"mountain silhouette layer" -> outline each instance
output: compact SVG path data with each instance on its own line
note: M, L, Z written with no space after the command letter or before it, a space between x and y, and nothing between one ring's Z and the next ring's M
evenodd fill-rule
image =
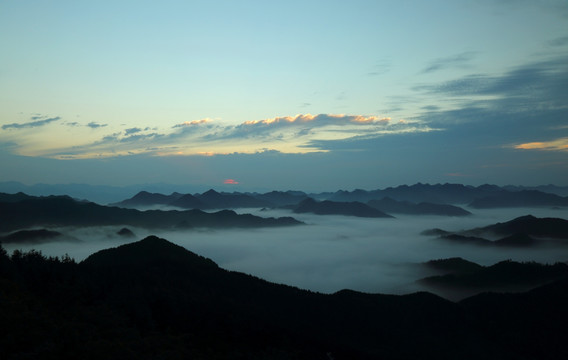
M516 247L531 246L537 245L552 241L561 241L568 244L565 240L568 240L568 220L557 218L538 218L531 215L525 215L509 221L478 228L460 231L454 233L438 229L433 229L422 231L423 235L435 236L448 241L490 246ZM494 241L490 239L497 237Z
M89 202L78 201L66 196L50 196L48 197L32 197L20 201L6 202L0 202L0 215L3 220L0 224L0 231L10 231L20 229L25 229L35 226L89 226L112 225L128 225L146 228L212 228L288 226L302 223L290 217L274 218L264 218L247 214L238 214L233 211L225 210L209 213L200 210L170 211L151 210L145 211L104 206Z
M152 236L137 242L97 252L78 264L71 259L46 258L37 252L7 254L0 247L0 292L3 296L0 311L0 356L7 359L31 356L35 358L101 358L154 359L159 353L161 358L232 359L236 358L279 359L456 359L513 359L524 358L557 359L568 353L566 322L568 315L565 304L568 299L568 283L564 278L522 294L483 294L455 303L425 292L400 296L362 293L346 290L326 295L268 282L252 276L219 268L214 262L160 238Z
M319 202L311 198L307 198L292 208L294 213L313 213L319 215L342 215L373 218L388 218L392 216L381 211L359 202L338 202L326 200Z
M457 206L445 204L439 204L423 202L417 204L407 201L398 201L388 197L386 197L379 200L372 200L367 203L370 206L386 213L417 215L433 215L456 216L465 216L472 214L468 211Z
M451 258L431 261L424 264L426 268L434 270L438 275L429 276L419 280L418 282L446 296L461 298L485 291L521 292L561 279L568 278L568 265L564 263L549 264L544 265L533 262L517 262L509 260L499 262L491 266L483 266L458 258Z
M22 230L11 233L5 236L0 236L0 242L3 243L36 243L36 244L58 240L64 235L61 232L44 229L35 229L33 230Z
M568 207L568 197L564 197L554 194L546 193L536 190L524 190L512 192L504 191L491 195L478 198L471 202L468 206L479 209L494 208L521 207L556 207Z

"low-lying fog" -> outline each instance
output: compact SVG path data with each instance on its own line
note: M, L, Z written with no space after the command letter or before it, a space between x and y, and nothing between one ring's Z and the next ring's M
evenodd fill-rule
M42 251L45 255L58 256L66 253L79 261L98 250L141 239L150 234L158 235L201 255L212 259L223 268L248 273L275 282L326 293L332 293L345 288L372 293L404 293L421 290L414 281L430 274L417 264L433 259L460 257L485 265L491 265L501 260L534 261L545 263L568 262L568 246L525 248L480 247L475 245L455 244L420 234L425 229L437 228L452 231L472 228L510 220L516 217L529 214L539 217L551 217L568 218L568 209L516 209L472 210L475 214L469 217L411 216L398 215L395 219L374 219L340 216L321 216L310 214L296 214L283 210L261 211L257 209L238 210L239 213L251 213L265 217L293 216L308 225L291 227L233 230L149 231L144 229L129 227L137 236L130 241L114 235L121 227L84 228L80 229L55 229L81 240L80 242L64 242L19 246L8 244L3 245L10 252L16 248L27 250L34 248Z

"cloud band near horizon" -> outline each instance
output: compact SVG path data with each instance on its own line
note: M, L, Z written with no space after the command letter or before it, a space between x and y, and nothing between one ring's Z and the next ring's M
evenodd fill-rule
M138 154L147 154L159 156L174 155L208 155L238 153L254 153L271 150L287 153L302 153L324 151L329 149L317 145L319 141L333 141L362 137L379 137L389 135L431 131L435 130L418 121L392 121L389 117L337 114L299 114L294 116L286 116L257 120L245 121L237 125L230 125L207 118L198 120L187 121L162 129L146 127L126 127L102 136L97 140L85 144L47 149L39 153L34 153L33 147L19 147L19 153L25 155L66 159L93 158L123 156Z

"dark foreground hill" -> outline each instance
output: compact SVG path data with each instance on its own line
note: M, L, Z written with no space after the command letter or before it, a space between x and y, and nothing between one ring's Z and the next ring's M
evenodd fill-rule
M96 253L77 265L72 259L47 259L36 252L25 253L17 252L10 257L0 249L0 358L5 359L39 358L60 359L358 359L558 359L568 356L568 330L565 325L568 320L568 283L563 280L525 294L477 296L456 304L426 292L402 296L367 294L346 290L330 295L325 295L267 282L249 275L223 270L213 262L157 237L149 237L141 241Z
M137 226L145 228L192 228L199 227L212 228L288 226L302 223L290 217L274 218L264 218L247 214L238 214L230 210L226 210L210 213L199 210L173 211L165 211L155 210L143 211L98 205L94 203L77 201L65 196L50 196L48 197L31 197L20 201L6 202L0 202L0 232L4 232L28 228L34 226L48 227L57 226L89 226L112 225L124 225Z

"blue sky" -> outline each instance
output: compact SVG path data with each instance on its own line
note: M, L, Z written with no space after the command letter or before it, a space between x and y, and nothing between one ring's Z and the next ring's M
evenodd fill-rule
M235 190L260 188L322 190L374 188L421 181L534 185L549 183L568 186L568 4L564 1L483 0L443 1L295 1L281 2L251 1L94 1L0 1L0 159L3 169L0 181L63 183L74 182L115 185L159 182L220 185L226 179L236 179Z

